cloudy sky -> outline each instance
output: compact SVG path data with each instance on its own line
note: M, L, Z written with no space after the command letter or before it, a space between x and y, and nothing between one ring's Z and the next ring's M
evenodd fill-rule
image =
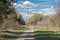
M27 10L29 13L29 17L30 17L35 13L40 13L45 15L49 15L54 14L56 13L55 6L56 6L60 4L60 0L59 2L56 0L17 0L17 2L13 4L15 6L16 10L22 14L24 19L27 19L28 15L27 14Z

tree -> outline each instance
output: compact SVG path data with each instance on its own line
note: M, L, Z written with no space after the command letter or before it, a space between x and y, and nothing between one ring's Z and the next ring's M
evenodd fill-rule
M60 26L60 6L57 4L56 8L55 6L56 12L56 13L53 17L54 21L59 28ZM59 2L58 0L56 1Z
M32 25L37 23L37 22L42 20L43 16L42 14L36 14L38 13L35 14L30 18L29 23L32 24Z
M19 24L25 25L25 22L21 14L18 13L17 16L17 20Z
M0 0L0 29L16 29L20 28L20 25L17 20L17 13L15 9L11 0ZM20 21L21 23L21 20Z
M54 17L54 18L56 25L58 25L60 28L60 13L57 13Z

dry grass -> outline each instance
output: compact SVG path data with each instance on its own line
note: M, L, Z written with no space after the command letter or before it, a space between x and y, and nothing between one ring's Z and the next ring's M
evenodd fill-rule
M5 30L0 30L0 40L6 40L14 38L16 38L23 33L24 30L7 30L9 31Z
M40 31L60 31L60 28L56 26L57 27L49 26L36 26L34 27L35 31L37 30Z
M57 26L35 26L35 32L36 36L35 40L60 40L60 28Z

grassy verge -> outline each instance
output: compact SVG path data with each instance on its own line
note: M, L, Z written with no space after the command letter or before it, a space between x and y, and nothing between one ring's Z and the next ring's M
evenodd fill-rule
M60 31L35 31L36 37L36 39L34 40L60 40Z
M22 34L24 30L8 30L10 31L4 30L0 30L0 40L5 40L13 38L17 38L20 34Z

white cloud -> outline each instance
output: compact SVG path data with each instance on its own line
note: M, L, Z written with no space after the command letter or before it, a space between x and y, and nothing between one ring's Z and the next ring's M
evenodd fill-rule
M26 1L21 4L22 5L24 6L22 7L28 8L32 8L36 7L36 4L33 3L29 1Z
M14 6L18 5L16 4L18 3L13 3Z
M33 14L28 15L26 12L26 14L21 12L19 13L24 16L23 17L23 18L28 17L30 18Z
M33 14L28 15L27 13L26 16L27 17L29 17L30 18Z
M48 8L43 8L39 10L35 11L32 12L34 13L41 13L45 15L49 15L57 13L56 12L55 8L52 6Z
M29 1L26 1L22 3L25 5L35 5L33 3Z
M21 4L13 3L14 7L15 5L17 9L17 7L26 8L32 8L36 7L36 4L33 3L29 1L24 1L26 2L19 3Z
M20 4L14 3L13 2L13 6L16 8L20 6Z
M56 12L53 6L50 8L41 9L38 13L41 13L45 15L51 15L56 14Z
M32 14L29 15L21 12L20 13L23 17L25 21L27 20L32 16L34 15Z

